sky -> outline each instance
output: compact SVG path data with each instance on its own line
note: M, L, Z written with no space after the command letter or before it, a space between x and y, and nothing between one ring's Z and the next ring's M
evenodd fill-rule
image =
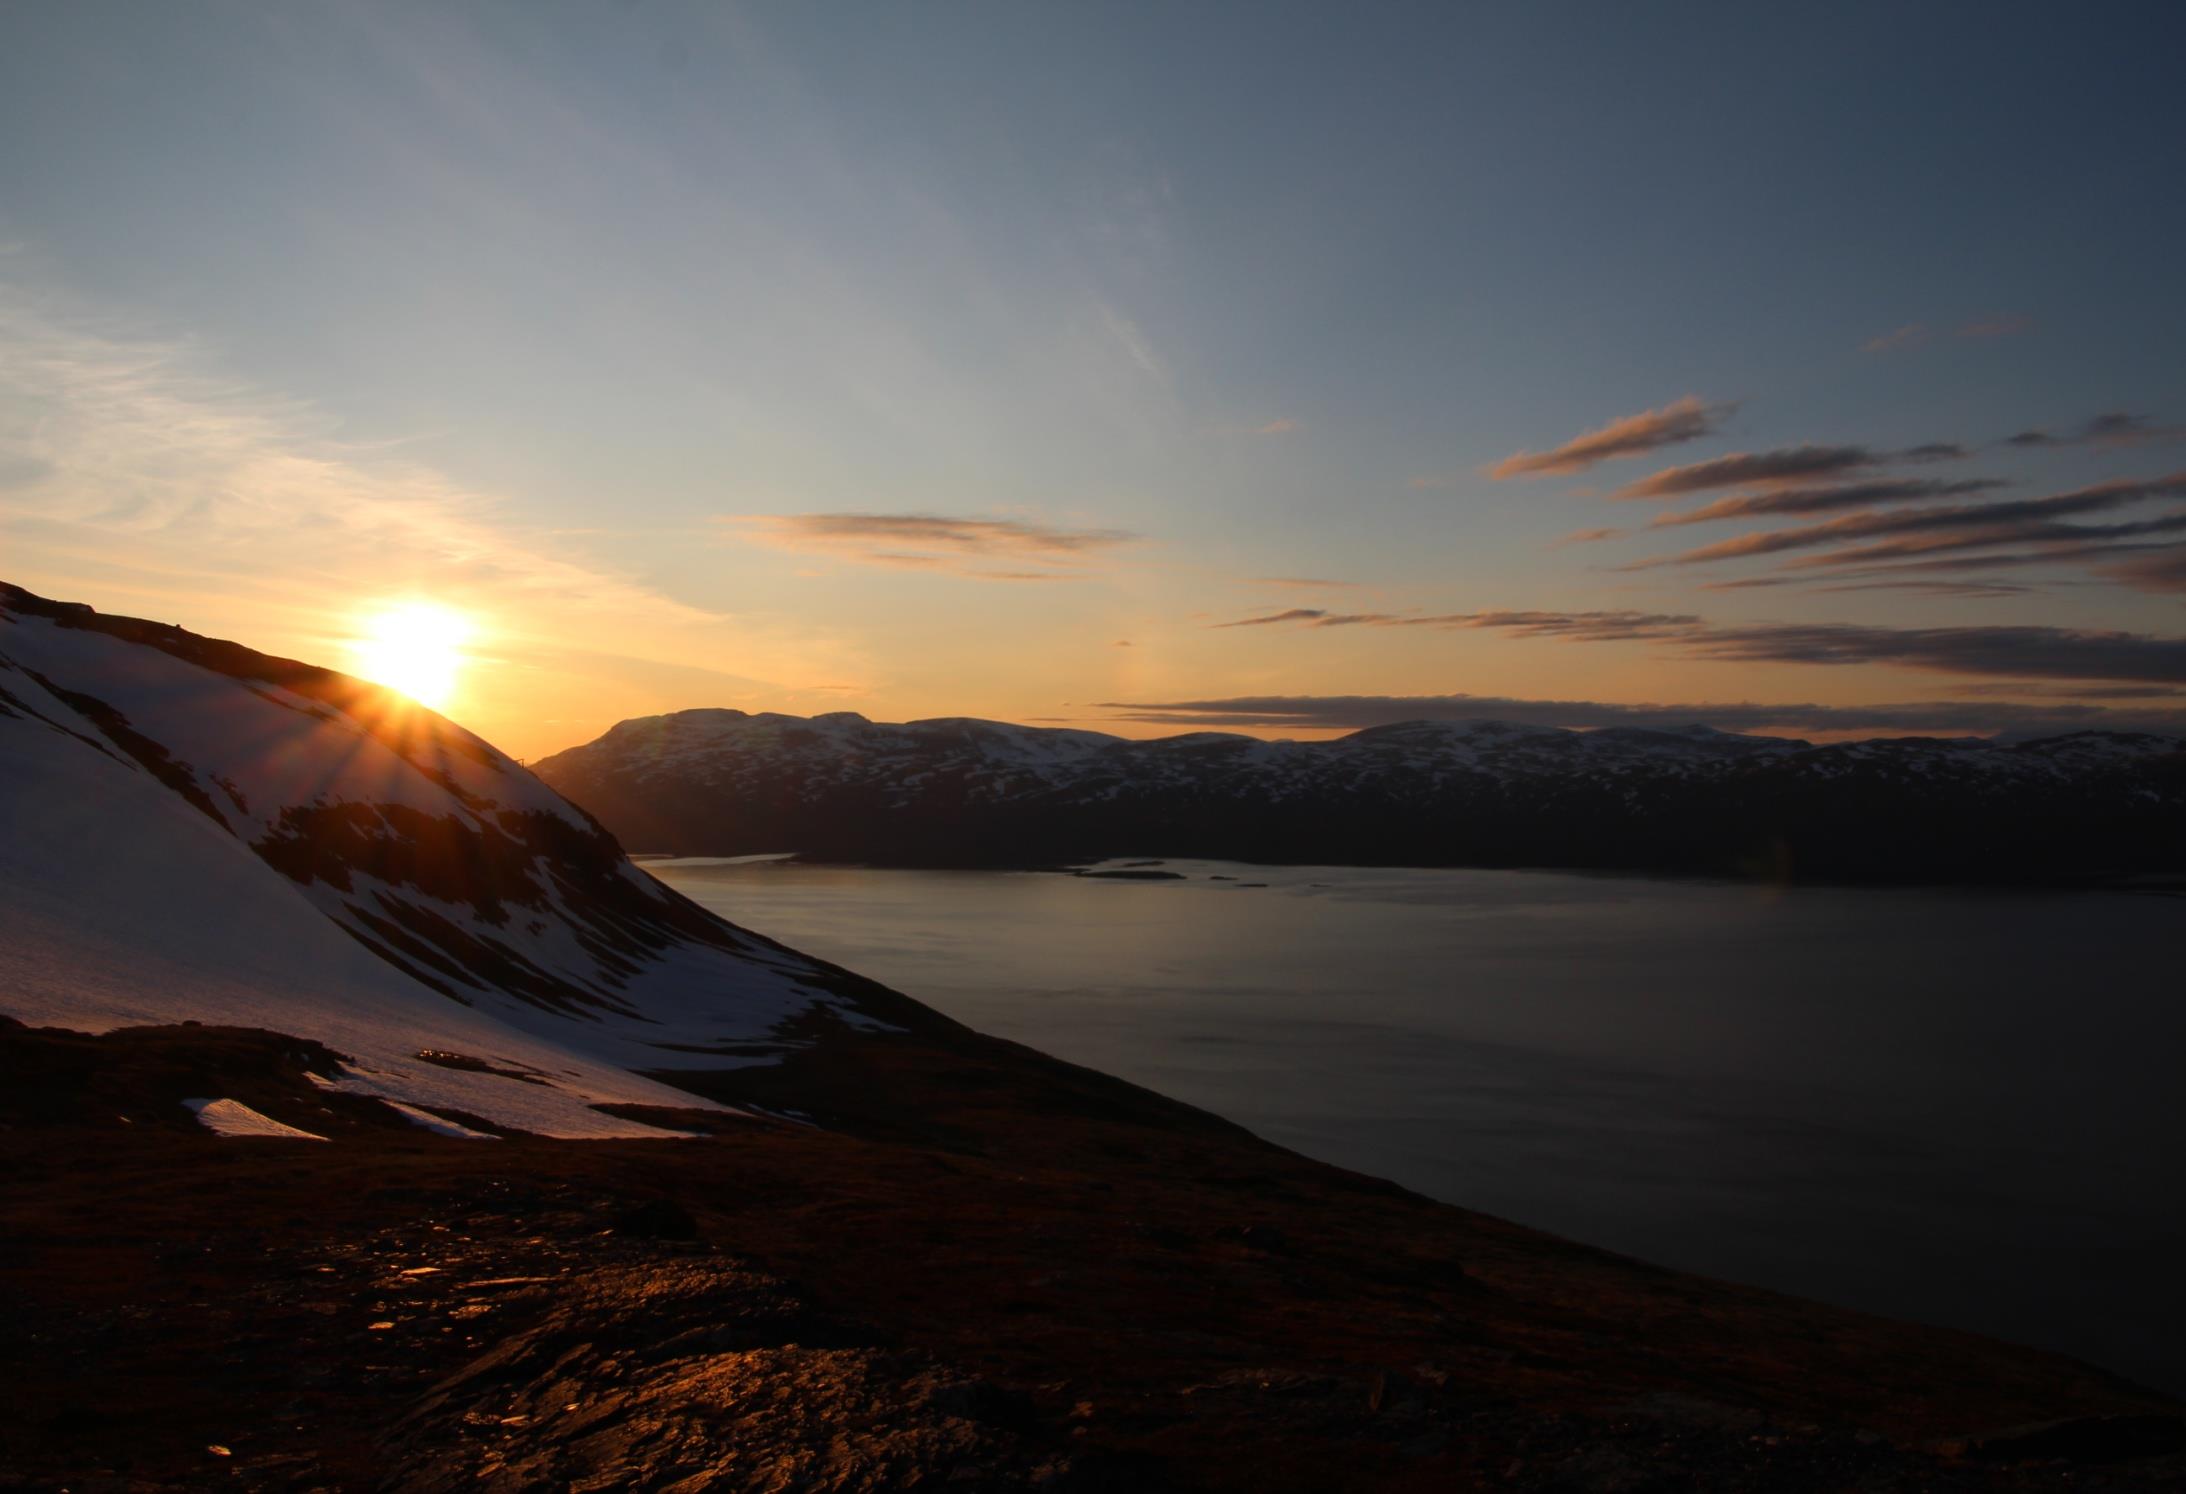
M1063 723L1143 736L1209 727L1305 738L1414 717L1719 726L1824 737L2186 727L2186 99L2186 11L2174 5L1330 5L120 4L0 7L0 579L337 667L368 668L384 614L450 618L451 715L527 759L588 740L623 718L694 706Z

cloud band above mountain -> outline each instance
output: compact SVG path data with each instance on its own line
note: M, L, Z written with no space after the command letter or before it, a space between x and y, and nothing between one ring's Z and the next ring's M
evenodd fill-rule
M1846 665L1888 665L1962 675L2050 679L2142 681L2186 686L2186 638L2037 625L1906 628L1837 623L1717 625L1690 614L1595 611L1566 612L1504 611L1421 615L1329 613L1316 608L1291 610L1217 626L1414 627L1499 630L1522 637L1581 642L1655 642L1691 656L1722 661Z
M1893 703L1863 706L1753 703L1636 704L1453 694L1428 696L1264 696L1158 702L1102 702L1123 721L1189 728L1348 730L1415 720L1494 720L1571 729L1626 727L1669 730L1700 724L1731 731L1788 731L1824 735L1877 734L1928 735L2048 734L2090 729L2139 730L2186 736L2186 695L2175 708L2118 709L2099 705L1981 700Z

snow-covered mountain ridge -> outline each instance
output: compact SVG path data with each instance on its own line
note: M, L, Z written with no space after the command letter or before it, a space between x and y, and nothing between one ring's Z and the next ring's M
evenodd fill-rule
M599 1103L697 1108L703 1103L640 1072L738 1065L782 1050L784 1028L821 1013L854 1026L879 1026L908 1002L721 921L633 868L607 830L487 743L403 697L338 673L0 586L0 800L9 830L0 849L0 1016L81 1030L191 1020L263 1027L313 1039L356 1057L345 1086L553 1134L635 1134L649 1129L590 1108Z
M708 855L780 850L875 861L1002 862L1132 854L1409 863L1669 866L1692 869L1782 864L1833 876L2046 875L2019 842L2001 870L1968 822L1987 817L2009 843L2014 825L2071 861L2046 869L2070 875L2186 865L2186 853L2166 860L2160 835L2186 818L2186 745L2171 737L2092 732L2011 744L1978 739L1885 739L1826 745L1707 729L1574 731L1490 721L1396 723L1321 742L1269 741L1211 731L1149 741L958 718L881 725L847 712L808 718L696 709L621 723L599 739L533 765L542 778L589 806L630 845Z

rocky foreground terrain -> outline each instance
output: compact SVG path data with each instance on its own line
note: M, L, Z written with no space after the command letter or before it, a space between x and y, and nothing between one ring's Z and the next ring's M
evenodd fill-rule
M643 875L592 817L460 728L336 673L6 589L0 605L0 1311L0 1490L538 1490L2143 1489L2186 1486L2186 1407L2073 1360L1666 1271L1428 1200L1275 1148L1212 1116L966 1029L897 994L714 918Z
M2183 1408L2065 1359L1663 1271L1430 1201L1269 1147L1212 1118L1011 1046L948 1030L821 1042L786 1063L687 1081L719 1098L803 1109L813 1122L654 1113L711 1132L687 1141L443 1138L308 1080L340 1062L330 1051L260 1031L173 1027L80 1034L10 1027L0 1037L0 1262L11 1331L0 1339L0 1487L93 1489L1262 1490L2141 1490L2186 1486ZM215 1090L327 1142L224 1139L196 1124L180 1100Z

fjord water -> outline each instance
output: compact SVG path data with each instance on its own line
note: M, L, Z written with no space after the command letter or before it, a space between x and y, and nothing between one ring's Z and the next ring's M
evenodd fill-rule
M1184 881L1120 881L1041 873L931 872L680 859L646 864L670 885L728 917L901 989L972 1026L1119 1076L1234 1119L1273 1141L1444 1199L1659 1263L2053 1348L2167 1389L2186 1388L2186 903L2154 896L1802 888L1498 871L1287 868L1168 861Z

